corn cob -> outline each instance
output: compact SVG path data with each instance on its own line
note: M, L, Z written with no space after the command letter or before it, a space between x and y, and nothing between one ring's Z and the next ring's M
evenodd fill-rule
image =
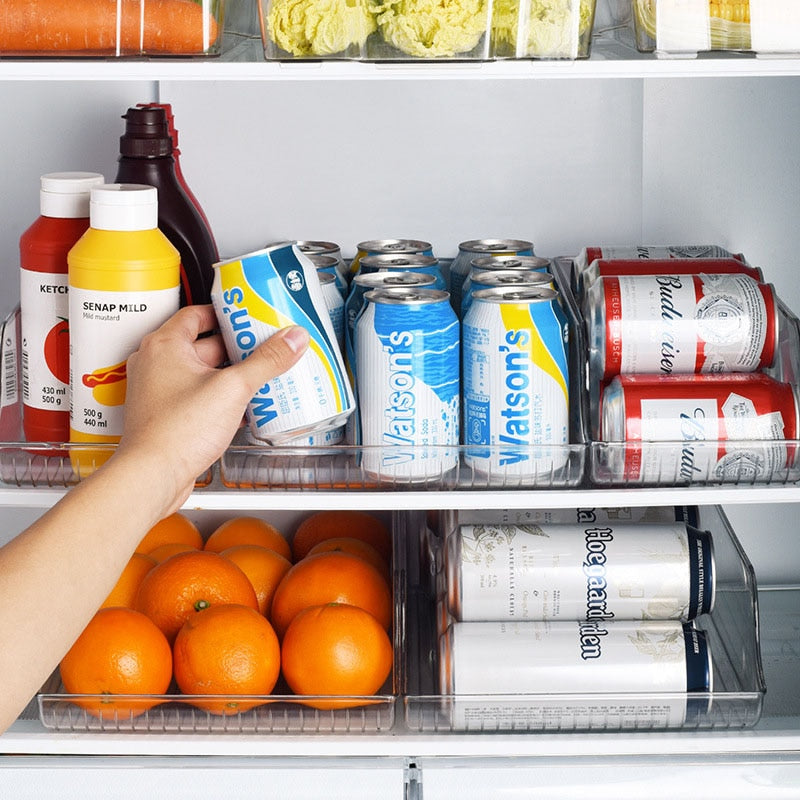
M711 17L722 19L733 22L746 23L750 23L750 17L749 0L740 1L732 0L710 0L709 5L709 13Z

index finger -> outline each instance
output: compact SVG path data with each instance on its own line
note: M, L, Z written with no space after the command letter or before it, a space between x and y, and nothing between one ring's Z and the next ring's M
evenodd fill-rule
M182 308L163 324L162 329L165 333L194 341L200 334L212 331L217 328L216 317L212 305L190 305Z

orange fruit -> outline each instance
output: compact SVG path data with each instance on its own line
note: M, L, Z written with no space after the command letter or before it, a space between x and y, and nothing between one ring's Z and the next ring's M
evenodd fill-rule
M334 603L306 608L295 616L288 628L282 641L282 668L284 677L294 693L305 695L362 696L376 694L391 674L393 659L393 647L386 632L372 615L354 606ZM307 704L320 708L344 707L363 704L363 702L321 701L313 700Z
M170 646L164 635L150 619L133 609L116 607L101 609L91 620L60 663L61 678L66 691L71 694L104 695L97 699L74 699L76 703L92 715L104 719L124 719L138 716L158 703L159 699L124 698L119 695L163 695L168 689L172 676L172 655Z
M251 516L240 516L228 520L220 525L211 535L205 543L205 550L218 553L231 547L245 544L261 546L275 551L287 559L291 559L291 551L288 542L281 532L271 524L260 518Z
M371 544L383 557L387 562L391 562L391 536L389 530L380 520L365 512L353 510L329 510L314 513L301 522L296 531L292 540L292 553L296 562L306 556L313 546L327 539L341 537L357 538Z
M280 673L280 645L271 624L254 609L239 605L219 605L189 617L178 633L174 645L174 675L181 692L190 695L224 695L227 699L192 703L217 714L227 715L247 710L260 703L235 700L238 695L267 695L272 692Z
M232 562L218 554L202 551L189 551L174 555L152 569L145 577L140 586L136 601L136 609L147 615L164 633L171 643L188 617L211 606L232 603L258 608L257 596L245 573Z
M222 551L221 555L236 564L243 571L250 581L256 593L260 613L267 615L271 607L272 600L275 590L283 577L292 565L288 559L272 550L255 545L238 545Z
M136 552L149 554L153 549L165 543L182 542L191 545L197 549L203 549L203 538L196 526L187 517L177 512L160 521L152 528L147 533L136 548Z
M358 557L348 553L334 551L308 556L295 564L286 574L278 586L273 598L270 617L277 633L281 639L293 618L304 608L331 603L344 603L362 608L372 614L386 630L390 627L392 619L392 597L388 583L376 568Z
M350 537L335 537L318 543L309 551L308 555L313 555L318 553L335 551L346 552L361 558L376 567L388 582L390 578L390 573L388 563L372 545L362 540Z
M156 562L161 563L171 556L181 552L196 551L200 549L187 543L175 542L171 542L160 545L148 553L149 557L153 558Z
M116 584L100 607L102 608L119 606L133 608L139 587L146 574L157 564L157 560L151 556L135 552L124 568Z

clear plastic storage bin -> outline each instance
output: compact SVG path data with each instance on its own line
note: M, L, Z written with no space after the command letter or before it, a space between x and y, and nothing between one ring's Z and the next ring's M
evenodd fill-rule
M409 551L409 575L418 568L420 579L409 586L405 618L412 621L405 630L406 664L404 695L406 722L409 730L428 733L471 732L480 733L602 731L705 730L748 728L758 723L766 690L760 654L756 582L754 572L721 507L699 507L698 527L709 530L713 536L716 577L716 600L712 613L699 616L695 623L707 635L713 668L710 692L600 693L587 686L585 692L565 694L513 693L475 695L444 693L440 685L438 635L450 620L442 598L441 553L445 538L427 527L421 515L411 521L407 536Z
M225 0L122 0L118 2L83 0L55 3L44 0L39 4L35 1L22 11L19 2L2 10L4 20L0 35L0 57L106 57L167 56L192 57L216 55L220 53L223 30Z
M404 645L401 636L404 607L403 565L405 557L398 533L399 513L382 515L391 528L393 537L392 570L392 586L394 609L391 636L394 650L392 673L376 695L364 696L326 696L294 695L281 677L272 694L263 696L182 695L175 686L165 695L136 696L132 695L71 695L64 692L57 669L37 697L41 722L46 728L70 733L135 731L153 734L165 733L216 734L371 734L390 730L394 727L396 699L399 693L401 660ZM210 532L224 520L238 514L206 511L202 512L185 512L203 532ZM263 517L282 531L293 531L306 514L289 512L273 512ZM250 708L220 714L218 709L226 703L236 703ZM104 711L91 713L87 706ZM216 712L207 709L209 705L218 707Z
M745 51L764 55L793 54L800 52L800 6L793 0L685 0L632 0L634 27L637 48L643 52L656 52L659 56L674 57L695 57L699 52L714 51Z

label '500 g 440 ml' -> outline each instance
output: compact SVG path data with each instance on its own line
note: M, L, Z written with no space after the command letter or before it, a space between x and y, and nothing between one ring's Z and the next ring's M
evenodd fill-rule
M281 444L308 433L318 433L342 426L356 405L316 269L309 259L291 244L283 244L216 264L212 301L230 360L241 361L279 329L293 325L305 326L311 336L308 350L292 368L266 383L251 400L247 410L250 432L256 439L274 444Z

